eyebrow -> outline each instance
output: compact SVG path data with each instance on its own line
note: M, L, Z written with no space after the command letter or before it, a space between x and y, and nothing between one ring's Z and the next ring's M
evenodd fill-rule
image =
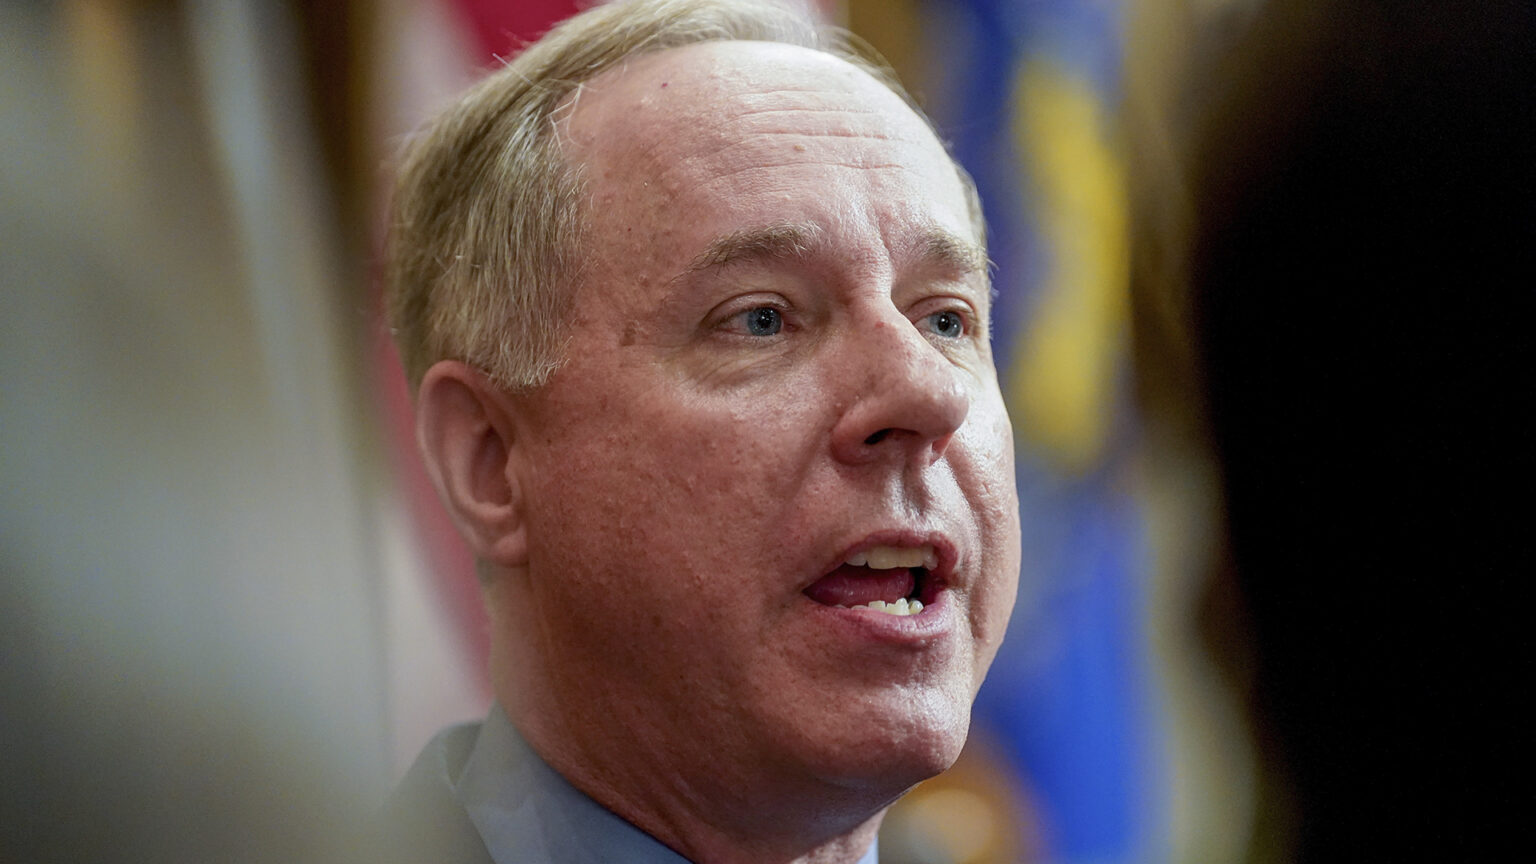
M781 223L762 227L743 229L717 239L693 260L685 272L691 273L720 268L743 262L784 260L802 257L809 253L813 242L823 231L820 227L812 223Z
M920 258L940 265L960 275L966 275L977 272L988 272L993 265L984 248L975 242L962 238L946 230L936 227L927 231L920 244Z
M815 242L824 231L815 223L780 223L762 227L743 229L717 239L691 261L684 273L690 273L723 268L733 264L795 259L809 255ZM933 227L926 231L917 243L918 256L922 261L937 265L960 275L988 271L992 265L983 247L941 228Z

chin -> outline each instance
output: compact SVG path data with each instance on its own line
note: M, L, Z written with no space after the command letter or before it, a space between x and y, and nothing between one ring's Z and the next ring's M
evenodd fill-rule
M943 693L911 693L904 689L859 701L857 711L844 721L846 733L812 747L811 765L827 782L853 790L862 790L887 804L911 787L950 768L959 757L969 731L970 699Z

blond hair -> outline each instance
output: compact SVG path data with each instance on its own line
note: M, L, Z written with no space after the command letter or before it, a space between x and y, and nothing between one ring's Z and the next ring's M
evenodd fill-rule
M519 389L541 386L562 361L569 307L587 243L582 169L564 159L555 131L557 114L579 85L629 58L695 43L740 40L780 42L823 51L865 69L918 110L882 59L848 32L820 24L802 8L763 0L629 0L596 7L568 20L473 87L414 137L404 154L393 197L386 271L387 313L412 389L431 365L442 359L458 359L483 371L504 388ZM981 218L970 179L959 171L973 202L973 217L980 231Z

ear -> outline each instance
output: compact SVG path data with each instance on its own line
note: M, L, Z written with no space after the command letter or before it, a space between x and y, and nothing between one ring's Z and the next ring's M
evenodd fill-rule
M430 477L459 529L480 560L505 567L520 567L527 563L527 542L519 477L515 399L478 370L459 361L445 360L434 364L424 375L417 396L417 439Z

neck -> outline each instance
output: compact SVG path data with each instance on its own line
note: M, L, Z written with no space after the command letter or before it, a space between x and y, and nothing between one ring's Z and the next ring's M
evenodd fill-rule
M574 788L691 861L734 864L855 864L871 849L886 809L922 776L831 777L769 748L732 746L730 711L716 717L705 705L685 709L666 702L658 712L646 693L623 692L609 680L579 681L549 674L536 641L505 638L492 646L492 673L495 692L509 719L536 753ZM495 636L518 631L494 626ZM721 754L750 754L749 762Z
M879 794L873 790L815 781L786 782L782 777L758 776L721 764L707 771L699 753L674 753L649 744L671 738L652 734L638 718L622 724L626 734L617 737L550 714L547 702L530 690L496 687L506 713L532 749L573 787L691 861L727 864L855 864L871 849L886 809L905 789Z
M508 708L512 720L534 751L578 790L691 861L730 864L855 864L870 850L892 796L875 797L866 792L807 782L796 790L765 778L751 779L725 769L700 778L669 755L640 749L645 737L637 734L618 743L621 756L607 748L581 747L582 736L568 735L524 711Z

